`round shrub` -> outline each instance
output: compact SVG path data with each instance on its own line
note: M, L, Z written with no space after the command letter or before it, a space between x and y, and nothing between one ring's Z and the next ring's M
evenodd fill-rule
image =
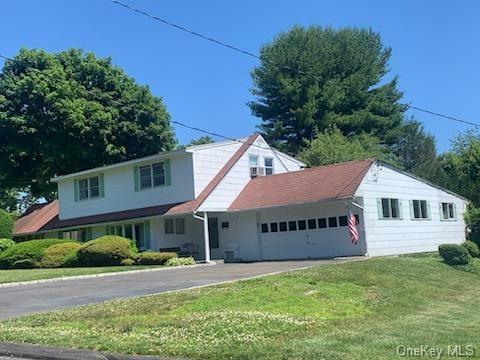
M9 247L15 245L15 242L13 240L7 239L0 239L0 252L1 252L5 250Z
M471 257L477 258L480 257L480 250L478 246L475 242L471 241L467 241L462 244L462 245L469 253Z
M71 242L72 241L61 239L40 239L36 240L32 240L19 243L9 247L0 253L0 268L9 268L18 267L23 264L23 260L31 261L29 266L33 266L41 262L45 251L50 246L61 243Z
M177 254L173 252L144 252L136 255L136 263L139 265L162 265L166 263L169 259L176 258Z
M4 210L0 209L0 238L4 238L11 239L13 236L14 220L14 216L8 212Z
M50 246L45 251L41 263L41 267L54 268L68 266L72 266L75 262L77 250L82 246L77 243L62 243Z
M468 251L463 246L454 244L444 244L439 246L439 251L440 255L447 264L454 265L467 265L470 261L470 256Z
M131 241L123 237L111 235L107 235L94 240L89 241L85 243L78 249L77 254L79 263L83 265L93 266L119 265L122 260L132 257L132 253L133 249Z
M181 257L177 258L172 258L168 260L167 261L165 264L167 266L180 266L195 265L196 263L193 257Z

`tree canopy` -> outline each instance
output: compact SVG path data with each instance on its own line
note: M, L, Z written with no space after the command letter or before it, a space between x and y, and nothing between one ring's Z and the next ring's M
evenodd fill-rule
M309 166L318 166L347 161L364 159L369 158L374 158L390 162L391 163L397 163L396 159L385 146L380 145L377 138L368 134L362 134L357 136L347 137L336 127L332 127L317 135L299 154L299 158Z
M166 150L171 150L176 143L169 121L170 117L161 99L152 95L148 87L139 85L119 68L113 65L110 58L98 58L93 54L74 49L52 54L39 50L22 49L12 61L6 61L0 76L0 188L27 191L35 197L54 198L56 187L48 182L51 177L139 157Z
M367 133L378 137L382 143L391 144L396 141L406 106L398 103L403 94L397 89L397 79L386 80L391 49L383 46L380 35L371 30L348 28L337 30L315 26L307 28L296 26L289 31L281 34L261 49L261 64L251 72L254 84L252 92L257 98L248 104L253 114L261 118L260 130L266 139L276 147L295 154L302 148L304 140L311 141L316 134L334 125L345 135Z

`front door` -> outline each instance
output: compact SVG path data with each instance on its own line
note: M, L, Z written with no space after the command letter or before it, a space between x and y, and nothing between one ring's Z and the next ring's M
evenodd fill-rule
M218 218L214 217L208 219L209 240L210 246L211 258L214 259L223 259L223 251L220 243L218 225Z

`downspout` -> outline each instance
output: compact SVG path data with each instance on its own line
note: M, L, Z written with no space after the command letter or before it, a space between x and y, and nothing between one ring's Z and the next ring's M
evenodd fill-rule
M193 216L195 219L202 220L204 224L204 238L205 258L205 262L207 263L211 263L210 253L209 236L208 221L208 217L207 212L203 212L204 216L202 217L198 215L197 216L196 210L194 213L193 211Z

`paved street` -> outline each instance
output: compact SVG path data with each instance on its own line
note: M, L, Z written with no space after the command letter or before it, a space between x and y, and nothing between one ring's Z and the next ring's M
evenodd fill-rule
M309 266L339 262L332 260L310 260L308 261L294 261L262 262L247 264L227 264L219 263L215 265L187 268L189 267L160 271L137 273L86 279L69 280L56 282L24 285L0 289L0 319L15 317L27 314L48 311L73 306L100 302L112 299L159 293L172 290L184 289L226 281L245 278L280 271L284 271Z

